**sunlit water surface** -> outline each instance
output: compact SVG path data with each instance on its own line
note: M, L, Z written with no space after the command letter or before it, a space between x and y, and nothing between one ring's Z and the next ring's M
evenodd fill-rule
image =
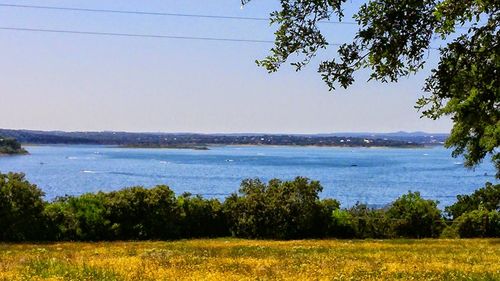
M488 181L495 182L493 165L488 161L473 170L464 169L461 159L451 158L450 151L440 147L409 149L385 148L338 148L239 146L212 147L208 150L168 149L142 149L101 146L27 146L30 155L24 156L0 157L0 172L12 171L25 173L28 179L39 186L46 194L46 199L52 199L57 196L70 195L77 195L88 192L117 190L124 187L140 185L149 187L159 184L167 184L178 194L189 192L207 197L223 198L229 194L238 190L241 180L247 178L259 178L266 181L272 178L291 179L297 176L303 176L320 181L324 188L321 197L331 197L339 199L343 206L353 206L357 201L377 206L385 205L409 190L420 191L424 197L439 200L442 206L454 203L456 195L470 193Z

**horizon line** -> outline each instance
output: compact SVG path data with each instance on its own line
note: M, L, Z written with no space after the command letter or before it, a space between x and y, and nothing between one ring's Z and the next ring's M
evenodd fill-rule
M74 133L120 133L143 134L182 134L205 135L323 135L346 134L362 134L366 135L383 134L416 134L439 135L448 135L451 133L437 132L415 131L406 131L402 130L398 131L393 131L385 132L381 131L377 132L357 131L350 131L328 132L306 133L274 132L271 133L267 132L204 132L182 131L166 132L168 131L135 131L113 130L67 130L51 129L47 130L33 129L28 129L24 128L22 129L0 128L0 130L25 131L51 132Z

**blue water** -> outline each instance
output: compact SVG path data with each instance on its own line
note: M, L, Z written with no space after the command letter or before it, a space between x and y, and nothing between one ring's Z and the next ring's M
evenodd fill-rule
M495 182L493 165L487 161L474 170L464 169L461 159L451 158L449 150L439 147L416 149L376 148L343 148L242 146L212 147L208 150L164 149L135 149L101 146L28 146L29 156L0 157L0 172L10 171L23 172L31 182L36 183L45 193L48 200L65 195L77 195L88 192L109 191L135 185L152 186L158 184L167 184L178 194L189 192L207 197L222 198L238 190L241 179L258 177L266 181L272 178L292 179L298 175L321 181L324 189L320 197L331 197L339 199L344 207L360 202L380 206L388 203L409 190L420 191L424 197L439 200L442 206L454 203L456 195L470 193L488 181Z

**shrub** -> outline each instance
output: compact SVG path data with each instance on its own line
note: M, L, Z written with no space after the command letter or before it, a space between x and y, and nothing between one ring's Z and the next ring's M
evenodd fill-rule
M180 212L174 192L167 185L159 185L149 189L142 187L133 187L124 189L106 194L106 199L107 218L110 222L116 239L172 239L180 237L180 223L179 225Z
M66 202L67 197L63 197L61 198L57 198L54 202L47 204L44 213L47 219L47 225L48 231L47 236L49 240L60 241L68 240L72 241L74 240L78 240L77 234L78 224L77 220L74 214L74 210L71 210Z
M456 224L452 224L444 227L439 237L441 238L448 239L455 239L460 237L457 229Z
M14 241L41 240L45 238L45 232L44 225L45 220L43 214L44 206L44 202L42 198L44 194L37 186L28 182L25 178L24 174L16 173L0 174L0 241Z
M271 180L267 185L258 180L244 180L239 191L240 195L234 194L227 198L225 204L225 211L230 223L230 229L233 234L240 237L259 238L292 239L323 235L317 227L324 219L318 195L322 188L318 181L310 181L306 178L298 177L291 181L282 181L275 179Z
M351 207L348 211L352 219L352 224L354 232L354 236L350 238L357 238L361 239L370 238L388 238L394 236L390 221L386 215L386 209L376 209L370 208L365 204L361 204L357 203L355 206Z
M184 238L199 237L216 237L227 236L229 235L229 231L227 227L227 222L223 210L222 205L218 199L203 199L200 195L194 196L188 193L185 193L177 198L177 199L180 210L180 226L182 230L181 236Z
M454 219L459 218L462 214L476 210L478 210L480 205L486 210L495 210L500 211L500 184L494 185L490 183L486 183L485 187L480 188L470 195L457 195L457 202L452 205L445 208L446 213Z
M456 229L460 237L500 237L500 214L497 210L490 211L484 208L480 208L476 210L462 214L454 223Z
M319 209L320 211L316 223L315 227L316 231L318 237L322 236L323 237L332 237L332 230L334 226L334 223L332 219L332 213L340 208L340 202L334 199L326 198L328 199L323 199L319 201Z
M91 240L95 241L112 239L113 237L110 231L110 221L106 218L105 193L92 194L88 193L77 197L70 197L70 196L59 198L55 201L46 207L45 213L49 221L50 233L54 240Z
M356 236L356 230L354 225L354 221L352 215L346 210L337 209L332 211L331 216L331 220L329 229L328 234L333 237L340 238L352 238Z
M430 237L436 237L440 234L444 224L441 214L441 212L437 207L438 201L426 200L421 197L419 192L410 192L402 196L391 204L387 211L387 217L391 222L392 227L396 236L417 238Z
M86 194L75 197L69 196L57 199L46 207L45 213L49 220L49 231L51 239L60 240L114 240L119 239L123 240L152 239L172 239L180 237L181 219L180 209L174 194L167 186L160 185L150 189L139 187L132 187L108 193Z
M266 184L257 179L243 180L238 194L232 194L222 203L216 199L206 199L186 193L177 197L168 186L160 185L153 188L133 187L107 193L88 194L58 198L51 203L45 203L40 189L26 181L23 174L0 174L0 241L53 240L110 240L171 239L201 237L219 237L229 235L250 238L296 239L328 236L342 238L436 237L440 235L444 237L500 237L500 217L498 207L498 187L490 184L470 195L459 196L458 202L446 209L453 215L461 214L451 225L444 228L444 221L435 201L423 199L418 192L405 194L384 209L372 209L363 204L357 204L351 208L341 210L339 202L332 199L319 200L318 195L322 188L319 182L300 177L291 181L271 180Z

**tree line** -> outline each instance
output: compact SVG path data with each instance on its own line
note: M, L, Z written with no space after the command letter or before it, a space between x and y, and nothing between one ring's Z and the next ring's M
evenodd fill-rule
M425 199L417 192L408 192L384 208L374 209L362 204L347 208L340 208L340 202L334 199L319 199L319 193L323 190L320 182L301 177L288 181L274 179L266 183L258 179L249 179L242 181L239 191L222 200L208 199L186 193L177 196L167 185L159 185L152 188L133 187L111 192L88 193L78 196L64 196L48 202L43 199L44 193L35 185L26 180L24 175L19 173L0 174L0 241L90 241L113 240L163 240L206 237L234 237L264 239L343 238L355 239L380 238L471 237L500 237L500 185L487 184L470 195L457 196L457 202L441 211L437 201Z
M41 144L85 144L108 145L117 145L127 147L162 148L183 148L204 149L212 145L265 145L316 146L363 147L383 146L388 147L421 147L425 145L436 145L445 140L446 135L438 134L434 136L423 134L382 134L378 135L366 134L341 134L340 136L315 134L307 135L279 134L205 134L183 133L141 133L119 132L56 132L25 130L0 129L0 134L16 139L22 143Z

